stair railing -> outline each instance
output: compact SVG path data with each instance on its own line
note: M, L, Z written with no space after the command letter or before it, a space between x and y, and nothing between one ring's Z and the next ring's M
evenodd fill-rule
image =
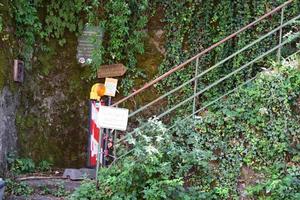
M196 62L195 74L193 78L183 83L179 86L160 96L154 100L131 112L128 116L131 118L144 111L151 106L186 86L190 84L194 83L194 93L176 105L157 115L156 118L160 119L175 110L193 100L193 109L191 114L182 118L169 126L168 129L172 128L179 122L187 119L204 110L235 91L239 88L248 84L257 77L253 77L239 85L236 88L209 102L198 109L196 109L196 98L200 95L227 79L240 72L265 57L276 51L277 51L277 58L279 62L281 58L281 50L283 46L294 41L296 37L284 41L282 40L283 28L294 23L295 21L300 19L300 14L284 23L284 9L294 1L290 0L277 7L273 10L258 18L258 19L218 42L203 51L167 72L146 84L142 87L114 104L112 106L120 106L120 104L125 102L158 83L180 69L182 69L192 62ZM199 62L199 58L208 53L217 47L248 29L254 26L263 20L276 13L281 11L281 16L280 25L264 35L222 60L211 67L199 73L198 74ZM227 61L233 58L261 41L279 31L279 44L263 53L257 57L231 72L199 91L197 91L197 83L198 79ZM115 159L113 163L127 155L133 151L133 149L120 156L116 156L116 149L122 142L147 125L147 122L132 131L125 134L125 136L115 142L114 157Z

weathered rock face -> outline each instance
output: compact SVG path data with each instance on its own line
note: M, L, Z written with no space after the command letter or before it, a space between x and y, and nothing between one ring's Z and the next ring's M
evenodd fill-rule
M16 115L16 111L18 104L18 95L13 94L8 88L9 87L4 87L0 93L0 174L4 172L5 171L7 167L6 163L6 158L9 153L12 152L16 150L17 136L15 121Z

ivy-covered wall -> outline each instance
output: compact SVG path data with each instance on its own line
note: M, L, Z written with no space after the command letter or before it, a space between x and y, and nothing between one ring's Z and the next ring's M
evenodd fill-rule
M3 21L3 29L7 29L16 33L15 45L13 49L15 57L22 59L26 62L26 76L24 85L19 88L21 96L21 103L18 111L17 122L19 137L20 155L29 156L37 160L45 159L53 162L58 166L83 166L85 159L85 147L87 140L87 103L90 86L97 81L95 72L101 64L108 64L122 62L128 69L127 74L120 81L121 93L116 99L139 87L156 76L165 72L200 51L216 42L270 10L284 2L284 0L257 0L253 1L209 0L204 1L192 0L181 1L141 0L94 0L90 1L78 0L60 1L38 0L31 1L23 0L5 1L13 22ZM279 24L279 15L275 15L266 21L216 49L209 55L200 60L202 71L218 61ZM97 48L93 54L94 63L90 66L82 67L77 64L76 57L77 36L81 33L83 25L87 22L101 27L105 32L103 41L95 41ZM279 41L273 37L265 41L261 44L235 58L211 74L204 77L199 85L199 89L210 83L229 71L250 59ZM178 72L164 81L163 85L169 88L173 87L190 78L194 70L192 65L186 70ZM229 89L238 81L252 75L251 71L245 71L241 74L205 96L204 100L217 92ZM159 92L164 92L165 88L158 86L156 90L152 90L135 99L137 103L151 99ZM299 12L299 1L295 0L292 6L289 6L286 12L288 18ZM185 89L182 96L189 94L192 89ZM0 69L0 86L1 84L1 74L3 70ZM255 65L252 70L256 70Z

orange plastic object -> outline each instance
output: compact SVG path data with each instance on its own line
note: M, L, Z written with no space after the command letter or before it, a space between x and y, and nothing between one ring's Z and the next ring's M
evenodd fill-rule
M105 85L103 84L97 83L93 85L91 89L90 95L90 99L99 101L100 100L103 95L104 97L105 92L106 88L105 90Z

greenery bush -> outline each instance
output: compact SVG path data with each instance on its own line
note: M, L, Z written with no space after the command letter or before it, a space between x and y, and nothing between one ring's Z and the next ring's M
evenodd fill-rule
M9 165L9 169L11 173L12 171L12 175L17 175L21 174L32 173L38 171L43 172L50 171L53 164L52 163L45 160L40 161L37 166L31 158L18 158L15 153L13 153L8 155L7 161Z
M15 158L10 164L10 171L15 174L19 174L30 173L34 172L36 168L35 165L35 164L32 159L28 158Z
M257 184L248 184L247 195L272 199L294 199L299 196L299 159L300 153L299 149L300 133L299 116L297 100L300 94L300 73L298 69L287 66L274 66L273 70L262 72L255 81L240 89L235 93L205 112L201 113L201 120L189 120L178 123L174 129L167 130L163 124L152 119L148 126L140 130L135 137L131 137L127 141L133 148L131 153L118 161L116 165L101 169L99 173L99 189L97 190L93 182L86 182L69 198L74 199L229 199L238 199L241 194L238 182L241 176L241 172L244 167L252 169L256 174L260 174L261 178L256 180ZM124 153L128 150L124 149Z
M96 190L95 185L89 182L85 184L71 196L71 199L160 199L180 199L184 198L193 199L198 199L205 196L205 192L198 194L192 192L195 190L192 186L187 192L184 187L184 176L191 168L198 169L203 176L209 175L209 167L208 161L213 159L212 152L196 149L197 140L189 140L190 146L182 145L182 138L173 136L168 133L162 123L153 120L146 130L138 133L140 140L136 141L132 138L129 142L136 145L133 154L128 157L119 164L108 169L104 168L99 172L99 190ZM198 133L193 136L197 137Z
M50 171L53 164L45 160L42 160L38 165L38 170L42 172L45 172Z
M26 196L24 197L31 195L33 193L34 189L26 184L27 183L21 182L21 183L13 181L14 180L8 179L6 181L6 186L5 191L8 196L8 194L12 195L21 196Z
M149 9L148 4L148 0L137 1L137 0L130 1L118 0L108 0L102 5L104 9L102 16L94 16L89 19L90 22L103 28L105 33L104 36L104 41L99 46L99 41L95 41L97 47L94 51L93 60L93 68L94 76L96 76L96 72L101 64L109 63L109 64L122 62L126 66L128 70L126 75L121 84L124 94L128 94L133 86L134 84L134 80L139 77L143 77L143 73L137 69L137 55L144 53L144 38L145 34L144 30L147 26Z
M3 20L1 16L0 17L0 34L2 32L3 28Z

